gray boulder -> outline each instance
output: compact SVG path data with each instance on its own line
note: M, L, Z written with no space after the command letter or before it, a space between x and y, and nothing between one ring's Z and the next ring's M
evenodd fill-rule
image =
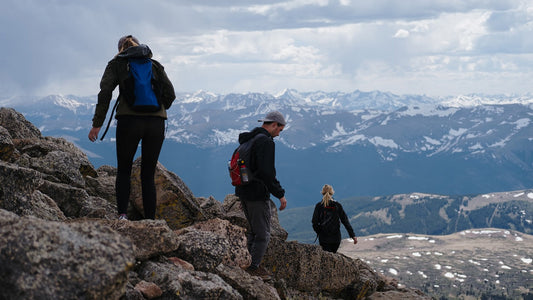
M273 285L265 282L256 276L251 276L242 269L238 267L233 267L220 264L215 271L217 274L233 287L242 295L244 299L256 299L273 300L280 299L278 292Z
M86 190L89 195L99 197L105 199L110 203L116 205L115 184L117 171L116 167L105 165L100 167L96 170L97 174L96 176L85 176L86 184Z
M61 138L42 137L38 129L29 122L20 114L12 109L0 107L0 176L1 188L3 192L0 196L0 207L21 215L30 215L48 220L56 221L86 216L108 218L112 217L111 212L115 210L114 205L100 198L97 194L89 195L87 186L87 178L96 178L98 174L84 153L71 143Z
M212 196L211 196L207 198L203 197L200 197L196 198L199 204L205 215L206 219L223 218L225 218L225 214L224 208L221 202L217 200Z
M177 175L169 171L159 163L156 166L155 179L157 198L156 218L165 220L171 229L180 229L189 226L198 221L206 219L205 214L198 201L190 190ZM140 173L140 169L141 158L138 158L133 165L131 179L131 188L130 201L140 214L144 213L142 201L142 197Z
M0 208L10 211L21 216L33 216L47 220L56 221L66 220L65 216L55 201L48 196L37 189L40 186L44 183L41 173L34 170L18 166L0 161Z
M233 299L238 300L243 299L242 295L216 274L197 271L192 271L181 267L168 261L158 262L150 261L143 264L140 268L139 274L142 279L147 282L153 282L162 289L162 299L226 299L230 300Z
M340 254L335 254L324 251L318 246L293 242L284 242L278 239L274 238L270 242L262 264L266 268L272 272L276 278L284 279L288 287L294 289L302 291L308 291L316 295L323 293L342 298L345 293L358 295L361 291L352 291L354 283L360 282L360 269L363 263ZM375 291L377 286L377 277L367 284L367 289L371 292Z
M16 150L12 140L11 136L8 131L8 130L3 127L0 127L0 160L6 161L7 160L12 157L13 157L13 155Z
M0 107L0 126L6 129L9 133L12 139L35 138L40 138L42 137L41 133L37 127L30 122L20 113L11 108Z
M115 220L107 221L101 220L96 222L98 222L109 227L122 235L127 237L133 242L134 248L134 255L137 260L143 261L166 254L173 253L180 245L178 235L168 227L167 223L163 220L145 220L133 222L131 221L121 221Z
M128 270L134 266L134 258L130 241L109 228L90 221L71 224L67 223L47 221L32 217L20 217L4 210L0 210L0 273L2 277L0 281L0 287L3 299L118 299L124 294L127 281Z
M215 233L188 227L176 232L178 233L179 247L176 252L176 255L180 258L185 260L193 265L195 269L208 272L212 272L218 265L222 263L225 257L230 253L231 249L228 240Z
M246 239L244 235L245 230L238 226L233 225L228 220L214 219L197 223L194 225L178 231L178 238L180 245L176 253L180 257L191 263L196 269L204 271L214 271L216 267L220 264L237 267L247 267L251 262L251 257L247 250Z
M19 165L34 169L46 175L46 179L50 181L68 184L77 187L85 188L85 176L97 176L97 173L85 154L71 143L62 138L45 137L43 138L21 139L14 142L16 148L21 155L19 159L13 161Z

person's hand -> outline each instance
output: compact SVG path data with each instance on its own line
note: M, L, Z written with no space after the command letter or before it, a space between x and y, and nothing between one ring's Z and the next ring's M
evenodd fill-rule
M354 243L354 245L357 244L358 240L357 242L357 237L353 237Z
M285 197L283 197L279 199L280 201L280 205L279 209L280 211L284 210L287 204L287 201Z
M90 141L95 142L98 137L99 132L101 127L93 127L90 131L88 137Z

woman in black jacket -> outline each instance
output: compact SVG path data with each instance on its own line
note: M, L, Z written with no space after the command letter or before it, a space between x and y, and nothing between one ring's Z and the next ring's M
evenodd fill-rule
M341 221L348 232L349 236L353 239L355 245L358 242L352 227L345 212L341 204L333 200L334 191L331 185L327 184L323 186L321 193L323 196L322 201L318 202L315 207L312 220L313 229L317 233L320 244L323 250L336 253L340 245L341 240L340 223Z

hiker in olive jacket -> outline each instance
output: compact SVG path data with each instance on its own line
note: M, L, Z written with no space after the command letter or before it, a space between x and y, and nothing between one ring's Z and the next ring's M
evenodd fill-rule
M119 93L116 104L116 117L117 121L116 136L117 169L116 184L116 197L119 219L127 220L127 210L130 194L131 182L130 182L133 160L140 141L141 141L141 180L144 214L144 218L155 219L156 199L156 192L154 178L156 166L164 139L166 112L175 98L174 88L167 76L162 65L151 58L152 53L148 46L140 44L136 38L130 35L120 38L118 45L119 52L107 65L100 83L100 90L91 129L88 136L93 143L98 137L99 132L105 120L114 89L119 85ZM125 80L129 77L129 58L149 58L152 64L152 89L159 103L160 108L156 111L146 112L134 111L129 105L125 95L133 94Z
M140 45L131 47L124 50L115 56L112 60L108 62L100 83L100 90L94 116L92 120L94 128L100 128L104 123L112 98L112 94L116 87L126 80L129 76L128 66L128 62L127 58L134 57L152 57L152 53L148 46L142 44ZM172 101L176 98L173 86L164 70L164 67L158 62L152 59L154 75L155 80L161 82L159 91L155 91L158 98L164 106L158 111L149 113L145 112L134 112L123 98L123 93L119 94L117 99L118 103L116 110L116 117L123 115L148 116L153 116L167 119L166 110L170 108Z

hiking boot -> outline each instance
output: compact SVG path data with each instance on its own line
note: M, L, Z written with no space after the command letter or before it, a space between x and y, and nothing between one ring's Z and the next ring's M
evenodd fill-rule
M263 281L268 281L272 279L272 274L270 273L265 269L262 266L258 267L253 267L251 266L244 270L252 276L256 276L260 277Z
M118 220L128 220L128 219L126 214L120 214Z

